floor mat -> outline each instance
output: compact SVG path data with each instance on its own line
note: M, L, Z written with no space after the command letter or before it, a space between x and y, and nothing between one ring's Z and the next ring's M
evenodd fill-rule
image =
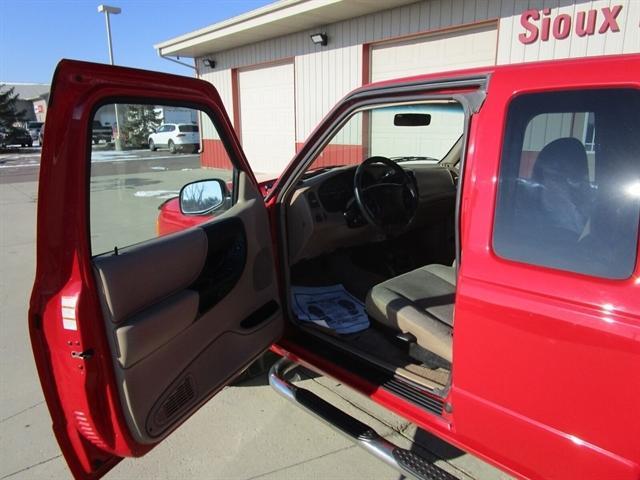
M339 334L348 334L366 330L370 325L364 306L361 302L345 290L342 285L330 285L332 286L312 287L293 286L293 308L299 320L309 322Z
M374 286L388 278L375 273L364 270L354 265L347 253L335 253L318 258L304 261L292 268L292 284L297 285L313 286L342 285L350 293L361 301L365 299L368 291Z

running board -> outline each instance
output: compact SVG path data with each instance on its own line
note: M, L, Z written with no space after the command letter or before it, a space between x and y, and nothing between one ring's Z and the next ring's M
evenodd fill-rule
M331 426L343 434L370 453L407 476L421 480L457 480L454 476L413 452L399 447L379 435L375 430L339 409L310 391L296 386L287 380L286 376L300 365L283 357L273 365L269 373L269 383L278 393L290 401Z

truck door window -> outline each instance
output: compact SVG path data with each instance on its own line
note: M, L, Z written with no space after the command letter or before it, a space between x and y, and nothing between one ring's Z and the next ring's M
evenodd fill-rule
M154 239L158 236L182 230L212 219L230 207L233 200L233 165L213 120L204 112L190 108L167 107L162 105L108 104L99 108L94 115L94 124L119 126L100 135L95 142L97 128L93 129L94 140L90 154L90 228L92 253L96 255L114 252L129 246ZM183 197L192 202L186 206L191 211L185 211ZM185 198L180 192L191 196Z
M640 92L632 89L611 89L545 93L524 95L513 100L509 108L501 162L493 243L495 252L504 258L542 266L613 279L629 278L635 267L640 209Z

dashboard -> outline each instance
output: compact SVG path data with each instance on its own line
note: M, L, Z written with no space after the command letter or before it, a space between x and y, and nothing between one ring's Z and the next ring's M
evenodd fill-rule
M349 169L325 180L317 189L318 198L323 208L328 212L344 212L348 203L354 197L354 179L355 169Z
M384 240L385 236L379 229L357 219L359 212L354 196L354 177L357 165L315 170L305 173L287 204L287 226L290 263L292 265L302 260L315 257L340 248ZM402 168L413 178L418 188L419 202L416 217L410 228L415 229L428 224L431 219L439 218L443 215L454 214L457 179L457 173L455 169L421 161L401 163ZM372 182L378 177L384 175L387 167L381 166L365 173L365 183Z

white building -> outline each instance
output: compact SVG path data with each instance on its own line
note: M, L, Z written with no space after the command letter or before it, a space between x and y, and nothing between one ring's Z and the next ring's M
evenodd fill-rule
M166 41L155 46L162 57L194 57L197 75L216 86L239 135L248 158L256 172L279 173L325 114L348 92L366 83L432 72L441 72L473 67L575 57L640 52L640 0L557 0L553 1L483 0L282 0L245 14ZM212 166L221 166L220 146L211 125L203 126L203 163ZM315 34L326 34L326 45L314 43L310 37ZM350 146L346 138L336 154L343 156ZM337 163L332 158L325 158L326 163Z

